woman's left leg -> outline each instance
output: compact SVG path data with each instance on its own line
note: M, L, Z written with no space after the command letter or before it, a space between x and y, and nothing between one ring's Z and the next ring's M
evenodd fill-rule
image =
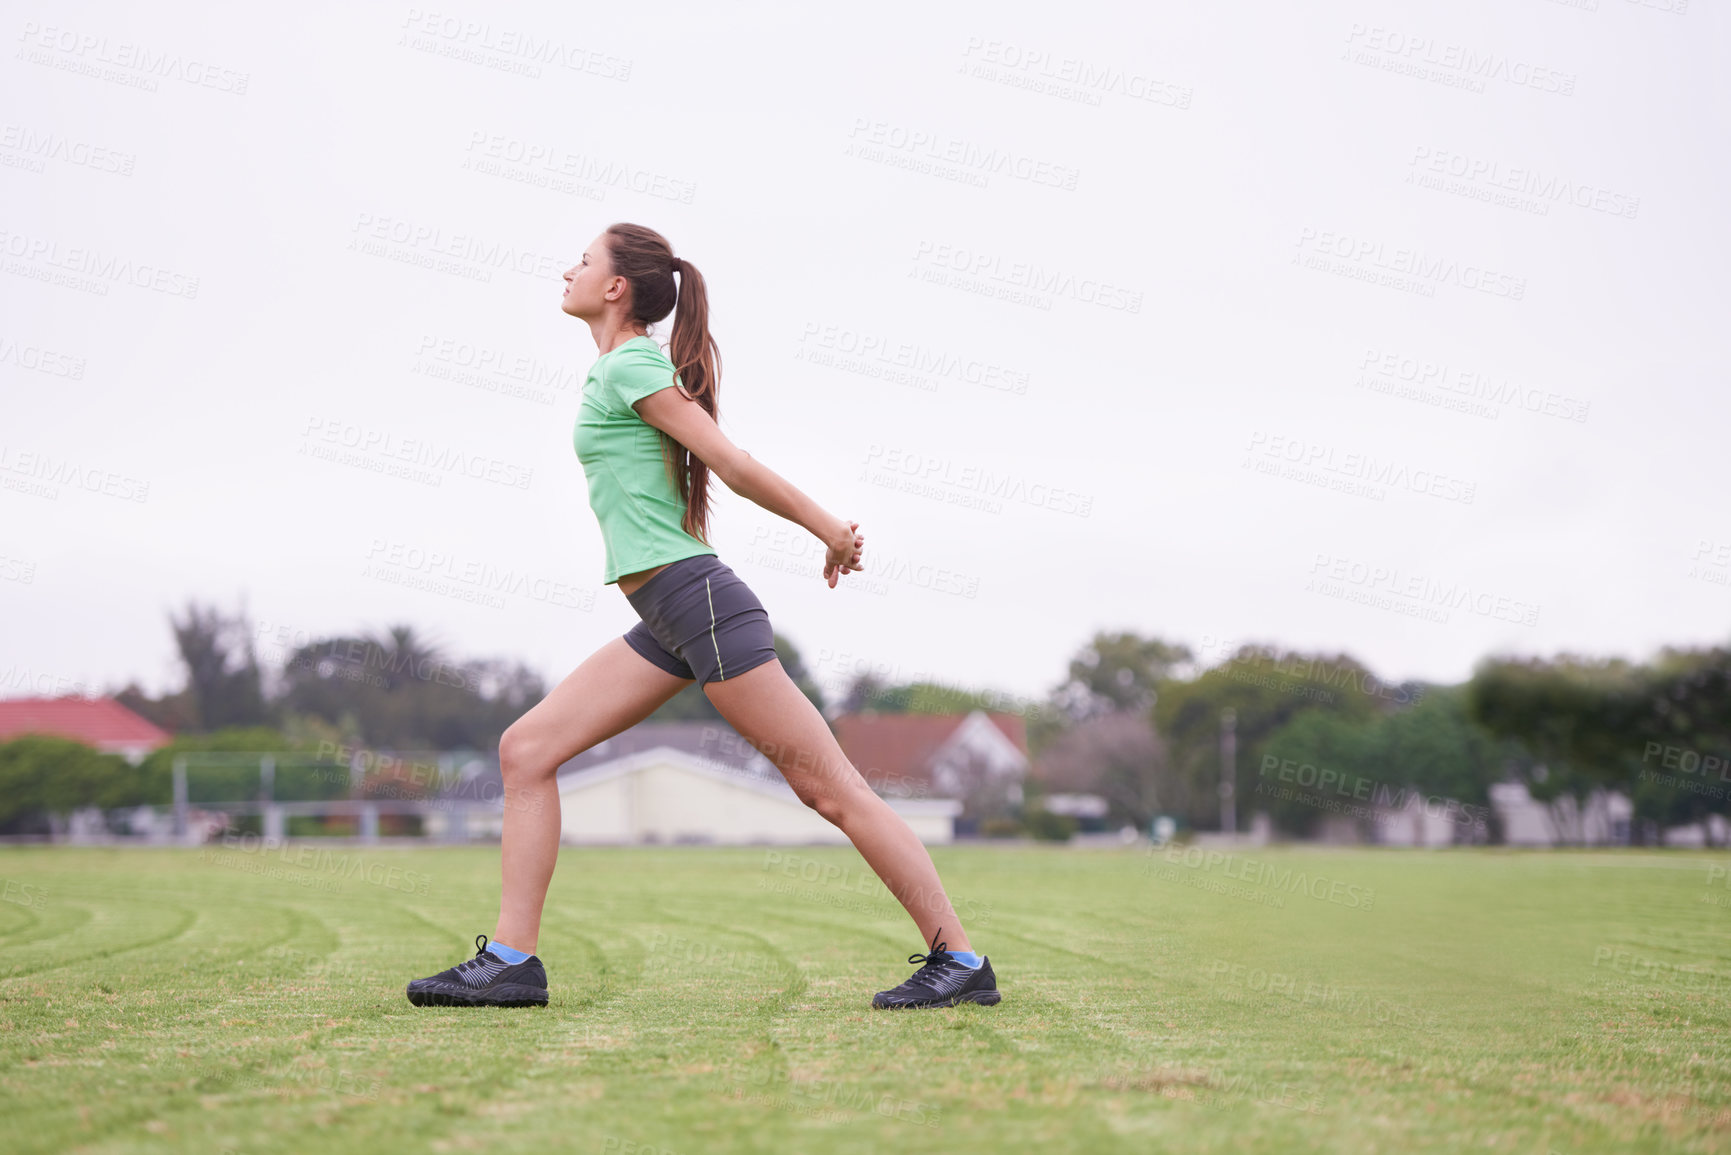
M817 708L799 691L778 660L768 660L734 676L705 683L702 689L723 717L740 735L777 765L799 798L842 831L917 924L923 943L930 944L938 937L953 951L970 951L969 939L946 894L927 849L900 816L870 788L846 757Z

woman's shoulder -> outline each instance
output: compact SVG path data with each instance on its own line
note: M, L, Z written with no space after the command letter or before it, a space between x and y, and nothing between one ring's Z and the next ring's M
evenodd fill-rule
M674 365L667 353L652 339L632 339L616 348L599 361L599 367L603 374L609 377L622 374L638 376L648 373L673 373Z
M628 359L640 364L650 364L672 368L673 364L669 355L658 342L651 338L633 339L615 351L621 359Z
M602 366L608 389L629 405L649 393L677 382L676 367L666 353L651 339L635 339L618 347L607 356Z

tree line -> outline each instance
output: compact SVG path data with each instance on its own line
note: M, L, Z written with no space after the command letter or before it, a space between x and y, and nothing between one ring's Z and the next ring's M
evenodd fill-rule
M1015 816L1026 829L1037 829L1041 795L1088 792L1108 800L1107 825L1131 824L1145 831L1158 815L1200 831L1223 829L1222 783L1232 785L1237 830L1259 809L1286 835L1314 836L1331 817L1408 804L1462 825L1462 841L1501 839L1490 790L1499 783L1518 783L1550 810L1562 840L1571 838L1567 814L1578 813L1595 790L1619 790L1633 801L1632 842L1657 843L1664 828L1731 813L1731 647L1665 648L1646 663L1563 654L1552 658L1487 657L1464 683L1387 682L1350 654L1300 651L1269 644L1245 644L1221 653L1198 653L1186 644L1130 632L1099 632L1071 658L1067 673L1037 701L1005 703L1001 696L927 683L883 684L862 676L847 694L847 709L947 713L976 708L1019 714L1025 721L1033 764L1024 802ZM1235 749L1231 771L1226 773L1222 737L1229 717ZM1366 836L1374 817L1352 817Z
M1236 827L1265 810L1283 832L1304 837L1350 804L1446 798L1497 838L1489 790L1499 782L1520 782L1543 804L1582 803L1595 789L1619 789L1634 801L1636 841L1653 841L1661 828L1731 813L1731 647L1667 648L1645 663L1566 654L1551 658L1487 657L1461 685L1385 681L1352 656L1249 643L1218 655L1136 632L1099 632L1073 654L1066 671L1037 701L927 682L891 683L863 674L829 703L790 641L777 635L776 651L796 683L824 714L1010 712L1024 719L1033 766L1021 801L969 799L972 815L1037 825L1042 795L1095 793L1108 801L1108 822L1147 827L1160 814L1202 831L1222 827L1222 784L1232 786ZM173 756L192 750L329 749L492 751L507 726L547 694L542 678L519 661L454 657L408 624L370 633L284 640L247 619L194 601L168 621L186 684L157 698L130 684L114 697L177 736L137 769L73 743L33 736L0 745L0 831L76 805L123 806L167 801ZM650 720L719 719L706 697L693 685L662 706ZM1226 774L1222 734L1228 718L1237 751Z

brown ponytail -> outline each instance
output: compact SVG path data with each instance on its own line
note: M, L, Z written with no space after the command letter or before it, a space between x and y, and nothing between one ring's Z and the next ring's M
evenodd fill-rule
M646 326L664 319L677 305L669 348L679 385L714 419L718 419L717 393L721 363L719 348L708 330L708 304L705 282L700 272L688 261L673 256L669 242L655 230L629 223L614 223L604 230L614 274L625 278L631 286L632 319ZM709 466L664 432L661 437L667 470L686 506L683 529L706 544L709 513Z

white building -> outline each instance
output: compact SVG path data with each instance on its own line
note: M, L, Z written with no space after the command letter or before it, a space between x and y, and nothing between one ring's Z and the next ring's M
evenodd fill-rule
M1671 847L1709 848L1723 848L1731 844L1731 825L1723 815L1714 813L1706 816L1703 822L1665 828L1663 835L1664 845Z
M757 766L742 766L662 745L561 772L556 779L561 804L561 842L576 844L691 843L730 845L763 844L847 844L846 835L798 799L778 774L773 780ZM926 844L952 842L955 819L962 806L958 800L943 798L891 798L886 800Z
M1511 846L1596 845L1626 845L1630 840L1630 823L1633 813L1633 801L1621 792L1593 790L1582 805L1572 795L1562 795L1548 803L1534 799L1523 782L1504 782L1490 786L1490 797L1501 821L1504 843Z

